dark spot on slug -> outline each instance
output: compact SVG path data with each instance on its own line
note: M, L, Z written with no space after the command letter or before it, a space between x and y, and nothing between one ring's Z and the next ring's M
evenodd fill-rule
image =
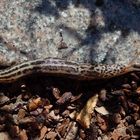
M30 64L34 65L37 65L45 63L45 61L43 60L37 60L39 61L35 61Z

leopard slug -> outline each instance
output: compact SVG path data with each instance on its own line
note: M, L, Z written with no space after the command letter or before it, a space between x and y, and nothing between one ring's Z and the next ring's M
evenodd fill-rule
M121 75L127 73L134 71L140 71L140 66L138 65L127 65L119 64L109 65L99 64L95 65L84 63L79 63L72 61L68 61L56 58L47 58L43 59L40 59L24 62L20 64L10 67L0 71L0 83L11 83L21 78L31 74L38 73L43 73L47 75L61 76L65 76L73 79L82 80L89 80L102 79L106 79Z

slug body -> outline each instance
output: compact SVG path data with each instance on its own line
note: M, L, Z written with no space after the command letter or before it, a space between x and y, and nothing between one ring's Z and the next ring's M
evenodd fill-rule
M6 69L0 71L0 83L11 83L21 78L34 73L44 73L47 75L65 76L73 79L82 80L87 80L102 79L106 79L121 75L132 71L140 71L140 68L135 65L126 66L121 64L122 65L105 65L101 64L97 65L93 65L84 63L77 63L73 61L68 61L56 58L48 58L44 59L39 59L22 63L18 65L10 67Z

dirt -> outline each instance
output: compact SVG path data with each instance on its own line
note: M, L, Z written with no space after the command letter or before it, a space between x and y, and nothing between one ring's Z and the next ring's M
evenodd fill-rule
M33 76L28 77L14 83L6 85L1 85L0 104L0 136L3 138L12 139L27 140L25 139L36 140L50 139L52 140L59 139L74 140L72 139L90 140L94 140L98 139L105 140L107 139L114 140L140 139L140 108L139 110L140 102L140 74L132 73L119 77L107 80L89 81L75 81L70 79L58 77L47 77L43 75ZM76 119L77 116L86 104L87 101L96 94L98 94L98 100L96 106L97 109L93 109L91 116L89 128L82 126ZM100 107L105 109L101 110L100 111Z

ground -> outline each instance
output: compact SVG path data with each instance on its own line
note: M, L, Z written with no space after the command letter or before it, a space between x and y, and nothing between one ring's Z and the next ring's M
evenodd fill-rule
M25 61L32 60L39 58L55 57L78 62L111 64L118 63L128 64L131 63L139 63L140 57L139 53L140 35L140 30L139 26L140 20L140 2L137 0L110 1L112 0L23 0L0 0L0 8L0 62L1 68L3 68L21 63ZM22 140L31 139L35 140L42 139L86 139L90 140L97 139L101 140L134 139L139 139L140 135L140 72L132 73L111 79L90 81L77 81L62 77L48 77L45 75L31 75L11 84L0 84L0 139L18 139Z

